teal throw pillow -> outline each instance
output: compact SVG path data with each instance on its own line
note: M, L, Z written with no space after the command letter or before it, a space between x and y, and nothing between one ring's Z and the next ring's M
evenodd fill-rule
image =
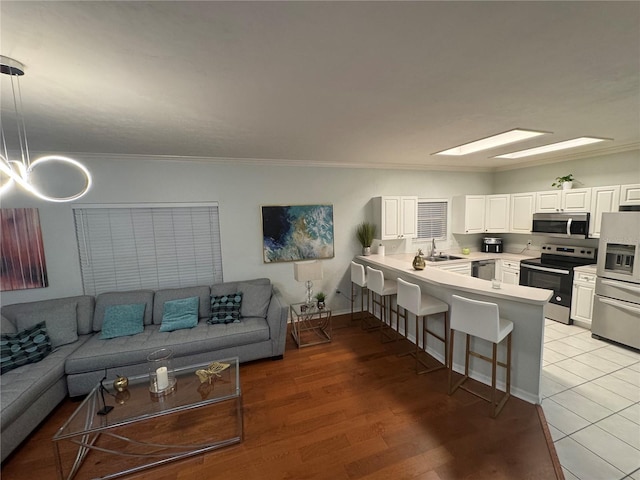
M26 364L38 362L47 356L52 351L51 341L47 333L45 322L41 322L33 326L17 333L1 334L0 339L0 374L3 374L11 370Z
M218 324L239 323L241 317L240 312L242 304L243 292L237 292L227 295L215 296L211 296L211 317L208 322L211 324Z
M192 297L168 301L163 304L163 315L160 330L162 332L168 332L181 329L192 328L196 326L198 321L199 297Z
M144 328L143 323L145 308L146 304L133 304L113 305L106 307L102 327L100 338L107 339L138 334L143 332Z

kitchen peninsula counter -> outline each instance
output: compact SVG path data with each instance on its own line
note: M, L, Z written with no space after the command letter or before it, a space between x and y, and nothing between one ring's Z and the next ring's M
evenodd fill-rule
M501 317L514 322L514 330L512 336L512 394L531 403L541 403L540 384L544 330L544 307L550 298L553 291L516 285L502 284L500 289L493 289L490 281L479 279L440 269L439 266L480 259L478 258L467 258L427 264L423 271L414 270L412 266L414 254L393 254L384 256L376 255L356 257L355 261L367 266L383 270L386 279L402 278L407 281L419 284L423 291L451 305L451 298L454 294L478 300L498 303ZM491 372L489 364L472 357L470 365L472 377L486 384L490 384ZM456 371L460 372L464 371L464 335L457 335L454 353L454 366ZM428 352L442 361L444 360L444 348L442 344L429 338ZM481 353L490 356L491 347L489 343L481 341L471 347ZM414 342L415 317L410 314L409 337ZM499 388L504 388L504 369L499 369L498 382ZM499 345L499 361L505 358L507 346ZM437 332L443 327L439 325L434 327Z

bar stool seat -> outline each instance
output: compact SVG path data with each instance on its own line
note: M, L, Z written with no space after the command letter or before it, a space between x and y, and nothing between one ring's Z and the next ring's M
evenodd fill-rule
M397 296L398 312L398 324L400 317L404 319L405 336L407 333L408 311L416 316L416 327L415 332L416 338L415 352L406 352L415 357L416 363L415 367L418 374L427 373L447 367L448 351L448 316L449 304L422 292L419 286L399 278L397 282L398 292ZM434 358L427 353L427 340L429 334L444 343L444 362L438 362L434 365ZM428 323L428 316L444 313L444 322L443 335L430 329ZM422 348L420 344L420 334L422 330ZM422 320L422 329L420 328L420 320ZM421 366L426 367L420 370Z
M375 305L379 306L380 310L380 323L379 327L381 332L381 340L384 341L385 332L389 328L393 328L393 314L396 313L396 325L397 323L397 309L393 310L393 299L397 294L397 285L395 281L391 280L385 280L383 272L367 265L367 273L368 287L372 294L371 302L373 315L375 318ZM386 313L388 309L389 313L389 320L387 324Z
M461 388L491 403L492 417L496 417L500 412L510 396L511 376L511 358L513 322L499 317L498 304L475 300L453 295L452 300L450 345L449 352L449 395L453 394L457 389ZM492 372L491 397L487 398L479 393L468 388L464 384L469 377L469 356L477 357L492 364ZM453 366L453 353L455 330L464 333L466 338L465 361L465 371L463 376L456 384L452 386ZM492 358L482 355L470 349L470 339L471 335L492 343ZM506 388L501 400L497 401L496 373L497 365L506 369ZM506 337L507 347L506 362L498 362L497 357L497 347Z

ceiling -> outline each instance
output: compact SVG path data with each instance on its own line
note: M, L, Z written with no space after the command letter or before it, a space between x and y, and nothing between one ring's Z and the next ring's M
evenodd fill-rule
M0 53L25 63L26 75L20 79L29 144L31 151L131 155L197 157L228 161L389 168L498 170L640 148L640 2L215 2L211 1L123 2L0 1ZM440 157L432 153L517 127L554 132L546 136L463 157ZM613 138L609 141L560 153L513 160L491 158L498 154L586 135ZM12 124L6 75L2 75L2 121L7 134Z

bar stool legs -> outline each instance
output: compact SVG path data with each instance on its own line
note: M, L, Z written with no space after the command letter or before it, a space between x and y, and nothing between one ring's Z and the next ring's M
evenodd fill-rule
M511 380L512 335L513 323L499 317L498 308L496 304L468 299L453 295L452 304L450 343L448 355L449 372L448 376L449 396L460 388L491 403L491 415L494 419L500 412L510 396ZM492 376L490 398L467 387L465 383L469 378L469 359L471 355L491 364ZM465 334L465 360L464 375L453 385L453 351L456 331ZM490 357L471 350L471 335L483 339L492 343L492 356ZM498 400L497 389L497 365L506 369L506 380L505 391L500 400ZM505 362L498 361L498 345L506 338L507 340L507 349Z
M447 312L444 312L444 331L443 335L437 333L429 329L428 320L429 316L416 317L416 349L415 353L416 365L416 373L419 374L429 373L440 369L447 368L448 364L448 349L449 351L448 339L449 325ZM427 339L429 334L444 343L444 363L433 364L433 357L427 353ZM419 324L422 318L422 348L420 345ZM426 368L420 369L421 366ZM431 359L430 363L427 359Z

